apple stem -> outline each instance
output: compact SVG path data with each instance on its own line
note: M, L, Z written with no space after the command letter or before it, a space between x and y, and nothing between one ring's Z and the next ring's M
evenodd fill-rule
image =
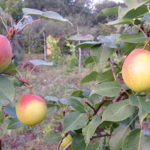
M29 88L30 92L31 95L32 93L32 86L28 81L28 80L18 76L16 74L8 73L2 73L9 76L12 76L19 80L20 82L24 83L25 86Z
M150 39L148 40L147 40L145 44L143 49L145 50L149 43L150 43Z
M140 30L144 35L144 36L148 42L149 38L146 33L145 33L141 27L142 26L139 26L135 24L133 25Z

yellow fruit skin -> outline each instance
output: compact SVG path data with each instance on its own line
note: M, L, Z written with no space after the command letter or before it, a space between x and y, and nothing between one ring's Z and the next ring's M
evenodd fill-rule
M62 149L70 142L72 141L72 137L69 133L63 140L60 146ZM72 147L70 147L66 150L72 150Z
M41 122L46 117L47 111L47 107L44 100L40 97L36 95L26 94L24 94L19 100L16 105L16 114L21 123L25 124L26 125L32 126L37 124Z
M150 52L146 50L142 49L135 49L128 55L123 64L122 69L122 76L125 83L129 88L136 92L140 92L145 91L150 89Z

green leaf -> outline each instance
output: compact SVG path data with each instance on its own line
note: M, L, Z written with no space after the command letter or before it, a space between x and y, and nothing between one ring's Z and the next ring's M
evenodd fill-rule
M72 150L85 150L86 146L83 135L81 134L75 134L73 137L72 146Z
M126 137L123 144L123 150L148 150L150 146L150 141L149 143L150 139L150 136L144 135L143 134L141 130L139 129L135 129L131 131Z
M126 101L122 101L120 102L114 103L108 106L104 111L102 115L102 121L108 121L117 122L122 121L126 119L132 115L135 111L136 110L134 106L130 105L130 104L129 100L124 100Z
M64 128L64 133L65 133L71 130L77 130L83 128L87 124L89 120L88 121L88 117L86 113L74 112L72 112L68 114L64 117L64 124L63 122Z
M131 0L133 1L129 0L125 0L125 3L127 7L119 7L118 12L118 16L120 20L121 18L125 17L126 14L130 11L134 9L136 9L140 7L148 2L147 0Z
M17 129L23 127L24 125L20 122L19 121L17 118L10 118L9 121L7 128L8 129Z
M120 34L112 34L108 36L103 36L101 35L96 38L102 42L104 46L112 48L117 48L117 47L119 43L118 44L118 39L120 36Z
M134 20L126 18L122 19L120 19L113 21L107 23L107 25L115 25L128 24L133 24L134 22Z
M94 39L94 37L90 34L75 34L77 35L73 35L68 38L68 40L73 41L93 41Z
M101 10L101 12L96 16L110 16L116 14L118 14L118 7L113 7L111 8L106 8Z
M91 56L90 56L85 60L85 64L89 64L94 62L94 58Z
M79 90L72 92L71 96L76 97L78 97L83 98L84 96L83 95L83 91L82 90Z
M61 133L56 132L52 132L52 133L47 134L45 138L44 137L44 142L46 145L50 145L57 144L61 139Z
M24 8L22 9L24 14L27 15L39 15L42 17L40 18L50 19L56 21L67 22L72 25L72 24L69 20L64 18L59 14L55 12L51 11L47 11L45 12L35 9L28 8Z
M44 96L44 98L48 101L56 102L59 101L59 98L52 96Z
M128 54L133 50L135 49L136 45L137 44L131 43L124 43L123 48L122 46L122 50L124 54Z
M130 131L128 127L122 126L121 126L117 128L112 134L110 141L110 150L120 150L120 149L122 146L124 140L126 136L129 132Z
M16 67L12 62L4 72L3 70L3 72L16 74L17 72Z
M96 47L92 47L91 50L91 55L95 57L96 57L96 63L97 67L99 70L97 71L103 71L103 70L108 62L109 61L107 61L110 56L111 56L113 52L111 48L104 46L100 47L98 46Z
M92 42L84 42L82 43L77 45L76 48L85 48L90 47L99 46L103 43L95 41L90 41Z
M42 15L43 11L42 11L35 9L27 8L23 8L22 10L25 15Z
M93 117L91 121L89 123L85 128L82 129L84 130L82 130L86 144L87 146L89 144L90 140L94 134L98 126L100 125L101 121L100 117L96 116L94 117Z
M11 100L13 100L15 95L15 91L14 87L12 83L7 77L1 76L0 77L0 100L6 100L4 99L9 100L13 101Z
M133 9L127 13L124 17L125 18L130 18L131 19L135 18L142 17L142 15L148 12L147 6L145 5L142 6L136 9Z
M84 110L84 106L77 98L73 97L69 99L69 104L76 110L82 113L86 112Z
M146 102L145 100L146 99L138 96L132 95L130 95L129 99L131 104L138 107L139 109L139 114L138 112L140 123L144 122L143 121L147 116L150 111L150 102Z
M88 75L83 78L80 83L81 84L87 83L88 82L95 81L97 79L97 75L99 75L98 72L94 71L92 72Z
M114 97L118 95L121 89L121 87L119 83L115 81L113 82L106 82L99 84L92 90L90 95L97 94L103 96Z
M15 108L10 105L7 105L4 110L5 110L6 113L10 116L14 118L17 118L16 113L16 112Z
M121 35L119 41L130 43L144 43L146 40L143 34L141 33L137 33L135 34L125 34Z
M36 66L53 66L53 62L49 62L39 59L35 59L33 60L29 60L29 62Z
M108 71L102 73L98 75L97 74L97 79L95 80L97 80L99 84L105 82L109 81L113 81L114 79L113 75L112 70L108 70Z

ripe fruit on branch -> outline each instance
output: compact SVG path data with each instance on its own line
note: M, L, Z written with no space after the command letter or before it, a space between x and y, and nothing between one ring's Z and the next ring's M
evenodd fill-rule
M19 100L16 105L16 114L18 118L20 121L21 122L26 125L32 126L37 124L41 122L46 116L47 111L47 107L45 101L40 97L36 95L26 94L24 94Z
M140 92L145 91L150 89L150 52L146 50L142 49L135 49L128 55L123 64L122 71L122 73L123 79L127 86L131 89L136 92Z
M5 36L1 35L0 36L0 72L4 70L8 67L11 62L12 54L12 50L11 45L9 41Z
M72 140L72 137L69 133L62 141L60 146L62 149L68 145ZM67 150L72 150L72 149L71 145Z

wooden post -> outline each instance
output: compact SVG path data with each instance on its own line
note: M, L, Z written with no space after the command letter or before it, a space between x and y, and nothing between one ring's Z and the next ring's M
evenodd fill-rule
M47 61L47 48L46 43L47 45L46 40L46 36L44 32L43 33L44 45L44 61Z
M78 59L78 72L81 73L81 69L82 59L82 53L81 48L78 48L78 56L79 54ZM77 33L79 36L79 30L77 25ZM80 40L79 39L78 44L80 44Z

